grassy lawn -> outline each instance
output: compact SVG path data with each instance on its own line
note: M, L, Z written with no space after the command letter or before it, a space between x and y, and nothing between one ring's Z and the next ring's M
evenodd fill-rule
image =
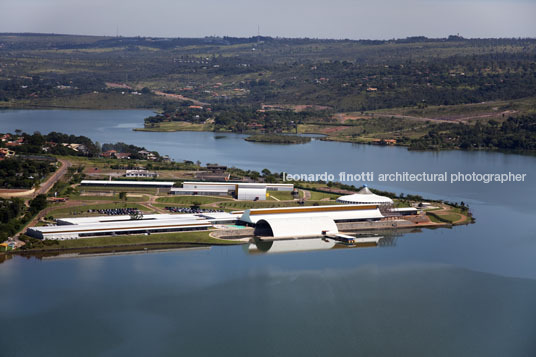
M322 192L310 191L311 195L311 200L315 201L316 199L317 201L322 200L328 198L331 200L335 200L342 195L339 194L327 193Z
M280 200L293 200L294 198L291 193L292 192L282 191L268 191L270 197L274 197Z
M70 199L75 200L83 200L92 201L96 200L109 201L119 201L119 199L118 194L114 194L114 196L86 196L74 195L70 196ZM129 197L127 194L127 202L144 202L148 201L149 197L145 195L141 197Z
M269 201L241 201L223 202L219 204L219 207L225 210L241 210L251 208L266 208L289 207L302 206L296 201L283 201L279 202L271 200ZM311 206L316 204L321 205L337 204L333 201L306 201L304 206Z
M100 204L96 204L79 206L67 207L61 207L53 210L48 213L47 216L52 216L56 218L63 217L70 217L74 216L79 217L87 216L102 215L97 213L87 213L88 210L102 209L125 208L125 207L132 208L136 208L143 211L148 209L147 208L138 204L132 203L127 203L126 206L124 202L114 202L116 203ZM73 212L77 212L79 214L73 214Z
M194 203L205 204L224 201L231 201L231 199L227 197L203 196L169 196L157 198L157 202L164 203L172 203L179 204L190 205Z
M40 241L32 240L34 243L33 249L43 249L47 250L62 249L67 249L86 248L125 245L138 245L160 243L183 243L206 244L236 244L235 242L224 240L216 239L209 236L210 231L203 231L201 232L192 232L168 233L145 235L115 236L79 239L53 242L49 241L45 244Z
M460 214L452 212L446 213L441 214L433 212L427 212L427 214L433 222L438 223L449 223L451 224L461 219L462 217Z

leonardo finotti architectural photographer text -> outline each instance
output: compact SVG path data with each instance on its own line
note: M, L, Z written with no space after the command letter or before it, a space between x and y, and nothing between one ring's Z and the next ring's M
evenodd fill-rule
M340 172L336 174L326 172L322 173L301 173L295 174L287 173L283 173L283 181L303 181L312 182L323 181L327 182L336 180L344 182L439 182L447 182L451 183L462 182L480 182L486 184L493 182L503 183L512 182L524 182L528 174L522 173L478 173L474 172L466 173L460 172L450 173L446 172L438 173L431 173L425 172L415 173L405 172L383 173L376 174L371 171L355 173Z

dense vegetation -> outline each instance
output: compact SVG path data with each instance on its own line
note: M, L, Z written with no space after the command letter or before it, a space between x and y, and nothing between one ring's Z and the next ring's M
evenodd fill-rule
M106 143L101 146L98 142L94 142L87 137L54 132L44 135L37 132L30 134L19 132L15 134L10 134L10 141L21 141L15 146L9 146L9 149L15 151L17 156L38 155L48 154L55 155L65 155L76 156L97 157L103 152L109 150L114 150L120 153L131 153L130 157L136 159L142 159L146 157L138 152L146 149L135 145L121 143ZM9 142L0 142L0 147L6 147ZM152 152L158 160L160 158L159 152Z
M16 198L8 199L0 199L0 242L5 240L10 236L14 234L26 224L38 213L45 208L47 204L46 197L43 195L39 195L30 201L28 209L24 204L23 200Z
M497 99L514 99L533 95L536 84L536 39L465 39L455 36L444 39L430 39L421 37L384 41L368 41L297 39L280 39L265 37L243 39L235 38L178 39L148 38L113 38L82 36L27 35L0 35L0 59L4 66L0 80L0 100L65 96L113 90L126 91L146 89L144 96L155 90L177 93L213 104L217 103L251 105L266 103L313 104L330 106L338 110L350 111L418 105L419 103L440 104L472 103ZM106 82L117 82L129 84L123 88L108 88Z
M526 97L533 105L536 101L536 39L465 39L458 36L436 39L421 37L382 41L287 39L264 37L241 38L227 37L186 38L110 37L37 34L0 34L0 107L55 106L100 108L107 107L148 107L161 109L161 113L146 119L145 126L148 130L202 130L266 133L297 132L299 125L354 125L337 140L354 141L371 141L396 137L398 143L417 148L506 148L523 149L533 146L530 130L516 124L502 124L509 116L534 115L534 104L528 111L508 110L508 115L495 126L484 121L481 126L463 125L459 126L409 123L403 120L384 120L377 116L362 124L339 122L334 118L334 114L352 112L362 115L372 111L392 110L398 113L406 108L425 111L429 107L466 105L501 100L515 101ZM512 130L528 132L517 141ZM506 134L509 139L495 141L494 135ZM414 132L410 136L396 131Z
M435 126L423 137L416 139L410 140L410 148L415 150L432 149L447 149L451 148L472 149L526 150L527 151L532 151L536 150L536 115L513 118L512 116L502 123L495 121L491 121L486 124L481 124L477 122L475 125L453 124L440 124Z
M15 134L11 134L11 140L14 141L20 138L21 142L19 145L9 148L15 151L18 155L25 154L31 155L36 154L73 155L76 156L97 156L100 152L99 145L88 138L84 136L77 136L54 132L49 133L45 135L36 132L32 134L18 132ZM70 144L78 144L82 145L78 151L77 151L67 145ZM6 143L1 142L0 147L6 146Z
M114 150L120 153L129 153L131 159L143 159L146 157L138 152L146 150L144 147L140 147L135 145L123 143L122 141L117 143L107 143L103 144L101 148L102 152L105 152L110 150ZM158 159L159 156L158 152L152 152Z
M21 188L30 189L36 185L47 175L55 171L56 167L45 161L28 160L10 159L0 160L0 188L4 189Z

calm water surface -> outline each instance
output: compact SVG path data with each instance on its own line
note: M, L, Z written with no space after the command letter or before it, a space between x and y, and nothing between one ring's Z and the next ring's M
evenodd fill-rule
M0 111L0 132L27 131L57 131L87 136L102 143L123 141L168 154L176 160L190 159L258 170L265 168L293 173L384 172L514 172L527 174L527 182L498 184L400 183L370 183L372 187L469 203L477 219L477 224L449 229L427 230L395 237L392 244L380 248L348 249L272 254L250 254L242 247L228 247L160 253L72 259L41 260L16 257L0 265L0 341L3 347L1 355L109 356L122 355L284 355L317 356L350 354L354 355L483 356L536 356L536 270L535 197L536 157L478 152L409 152L405 149L314 141L304 145L285 146L247 143L241 135L204 133L143 133L130 130L141 125L149 111Z

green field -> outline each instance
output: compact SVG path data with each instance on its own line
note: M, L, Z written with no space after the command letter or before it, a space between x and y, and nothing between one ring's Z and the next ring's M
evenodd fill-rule
M310 200L317 201L328 199L331 200L335 200L342 195L339 194L329 193L313 191L308 191L311 193L311 197Z
M451 224L461 219L463 217L462 216L458 214L453 212L445 213L441 213L441 214L433 212L427 212L428 218L429 216L431 220L436 223L447 223Z
M100 195L90 196L72 195L71 194L70 199L75 200L94 201L92 200L107 201L120 201L118 195L119 194L114 194L114 196L98 196ZM127 194L127 202L144 202L148 201L149 197L149 196L144 195L141 197L129 197Z
M338 204L334 201L306 201L304 205L300 205L297 201L283 201L279 202L271 200L269 201L242 201L224 202L219 204L219 207L225 210L231 211L234 210L242 210L250 208L268 208L287 207L304 206L321 205L325 205Z
M42 250L89 248L133 245L156 244L163 244L167 243L174 244L180 243L203 244L236 244L236 242L225 240L216 239L209 236L210 231L204 231L200 232L167 233L146 235L134 235L116 236L92 238L88 238L60 241L47 241L43 242L39 240L30 239L32 247L31 249Z
M294 198L291 193L292 192L282 191L268 191L269 197L274 197L280 200L293 200Z

